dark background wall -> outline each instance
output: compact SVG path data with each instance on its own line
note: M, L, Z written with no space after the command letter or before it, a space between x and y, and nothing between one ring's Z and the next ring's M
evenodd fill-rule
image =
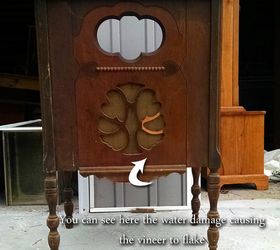
M0 44L0 72L5 73L31 75L37 75L37 64L35 63L36 57L35 40L34 38L35 30L34 9L33 0L10 0L6 1L1 1L0 6L0 25L1 29Z
M0 39L0 77L7 78L2 74L12 74L32 76L37 76L37 59L36 50L34 9L33 0L9 0L0 2L0 28L1 32ZM26 90L10 88L0 87L0 124L7 124L36 118L40 116L39 93L38 91ZM0 194L4 192L4 175L3 166L2 143L0 143Z
M274 79L275 83L274 94L274 105L275 109L274 110L275 114L274 121L274 147L276 148L280 148L280 2L279 0L275 0L274 3L274 68L273 66L274 72Z
M276 148L275 131L275 118L280 115L276 113L275 102L275 88L276 84L275 77L275 44L275 17L274 13L279 16L280 12L275 12L275 4L279 0L240 0L240 48L239 61L240 65L239 78L240 100L240 105L245 107L248 110L263 110L267 111L265 118L265 149L270 150Z

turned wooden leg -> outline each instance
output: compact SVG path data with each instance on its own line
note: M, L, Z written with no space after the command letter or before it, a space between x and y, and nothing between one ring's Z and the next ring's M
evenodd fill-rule
M66 215L65 218L65 225L67 229L73 228L73 204L72 200L73 196L72 181L72 176L73 172L69 171L65 171L64 173L63 171L63 179L64 187L63 191L64 197L64 210Z
M48 204L49 210L49 215L47 219L47 226L49 227L50 231L48 237L48 243L51 250L58 250L60 241L60 237L58 232L57 229L59 225L59 219L56 213L57 197L57 187L56 172L52 172L54 173L48 173L45 179L45 189L46 199Z
M208 194L210 205L210 209L207 215L207 216L210 220L210 224L207 233L209 245L209 249L211 250L215 250L217 249L217 245L219 238L219 233L218 229L214 220L218 219L219 218L219 214L217 210L217 205L219 196L220 188L220 177L218 173L218 169L210 169L210 173L207 179L207 186Z
M192 168L193 182L193 184L191 190L193 196L192 199L191 203L192 211L192 225L197 225L199 214L200 204L199 195L201 191L201 189L199 183L199 177L201 172L201 168Z

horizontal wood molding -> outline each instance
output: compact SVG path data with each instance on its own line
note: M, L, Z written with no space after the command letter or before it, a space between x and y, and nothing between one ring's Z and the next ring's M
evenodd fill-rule
M264 115L267 113L264 111L246 111L246 109L244 107L240 106L233 106L231 107L221 107L221 115L224 116L236 116L240 115L247 116L260 115Z
M220 186L222 186L228 184L237 184L235 183L242 184L255 184L257 190L267 190L268 188L268 177L263 174L254 174L252 175L233 175L229 176L225 175L220 177Z
M103 178L107 178L114 182L128 182L128 177L130 172L132 168L132 166L117 166L115 167L81 167L79 168L80 172L81 175L85 177L91 175L95 175L96 177ZM175 173L184 174L186 171L186 165L173 165L175 166L169 165L147 165L144 172L141 176L140 179L145 181L149 181L154 179L155 177L158 178L162 176L166 176L170 174Z

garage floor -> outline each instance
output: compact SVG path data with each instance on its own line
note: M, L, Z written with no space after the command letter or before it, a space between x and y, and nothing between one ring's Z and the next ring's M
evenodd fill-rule
M118 213L102 214L101 213L82 216L77 214L77 208L73 217L81 222L69 231L61 224L59 230L61 237L60 250L85 250L92 249L96 250L139 249L207 249L207 244L192 246L183 241L188 234L189 239L197 237L203 241L207 236L207 225L202 225L194 226L188 225L164 225L161 220L163 218L191 219L191 210L183 211L161 212L150 214L151 217L158 219L157 225L144 225L142 220L147 214ZM219 249L279 249L280 240L280 183L270 183L270 189L266 191L255 191L251 186L230 186L223 188L220 198L219 205L219 210L221 218L227 219L227 223L221 227L220 234ZM7 207L1 202L0 209L0 250L21 250L38 249L43 250L48 249L47 238L48 230L45 223L48 212L47 206L21 206ZM117 223L114 225L102 225L102 220L110 218L114 218L118 221L121 214L125 218L139 219L140 225L121 225ZM144 237L157 239L159 244L165 241L165 245L140 245L138 240ZM209 207L206 192L202 192L202 201L201 218L205 218ZM249 221L255 219L254 225L232 225L236 218L247 218ZM121 245L119 241L122 235L126 235L128 238L137 241L131 245ZM87 225L81 223L83 218L98 220L98 225L93 224ZM266 218L266 227L262 229L258 223L262 218ZM63 217L63 206L58 206L58 214ZM170 238L172 238L173 245L171 245ZM179 239L179 244L175 244Z

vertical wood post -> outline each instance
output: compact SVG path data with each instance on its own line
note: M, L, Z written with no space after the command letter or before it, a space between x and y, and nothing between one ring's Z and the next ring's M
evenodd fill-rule
M49 209L49 215L47 219L47 225L50 230L48 237L48 243L51 250L58 250L60 241L60 237L58 232L57 229L59 225L59 219L56 213L57 197L57 185L56 174L57 173L53 172L49 174L48 173L45 179L45 192L48 205Z
M207 184L208 195L210 204L210 209L207 215L207 218L211 221L207 232L208 239L209 245L209 250L215 250L217 249L217 245L219 238L219 231L216 225L215 220L219 219L219 214L217 210L217 205L219 196L220 186L219 181L220 183L220 177L218 173L218 169L211 169L208 177Z
M73 172L69 171L65 171L64 173L63 171L63 177L64 187L63 191L64 197L64 210L66 215L65 220L66 221L65 226L69 229L73 227L73 222L72 218L73 212L73 204L72 200L73 196L72 181L72 176ZM67 222L70 221L72 222Z
M201 189L199 183L199 177L201 172L201 168L192 168L193 182L193 184L191 190L193 197L191 202L192 212L192 217L193 225L196 225L199 217L200 202L199 195L201 193Z
M239 63L238 59L239 47L239 0L222 0L221 23L221 106L239 106L239 98L238 75L238 67Z

